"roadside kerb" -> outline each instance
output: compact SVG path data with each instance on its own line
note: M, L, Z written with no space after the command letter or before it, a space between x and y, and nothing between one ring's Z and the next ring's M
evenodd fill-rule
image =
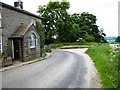
M45 53L47 54L45 57L41 57L41 58L29 61L20 63L21 64L18 64L6 67L0 69L0 73L1 72L11 69L15 68L29 64L31 64L39 61L44 60L50 57L51 55L51 53Z

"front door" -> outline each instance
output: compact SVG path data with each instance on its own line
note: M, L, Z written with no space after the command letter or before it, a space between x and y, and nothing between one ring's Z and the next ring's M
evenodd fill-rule
M20 50L19 46L20 44L20 43L18 39L14 39L13 41L14 45L14 59L20 59L20 54L19 56Z
M13 39L14 51L14 59L17 60L21 60L23 55L22 50L22 40L20 39Z

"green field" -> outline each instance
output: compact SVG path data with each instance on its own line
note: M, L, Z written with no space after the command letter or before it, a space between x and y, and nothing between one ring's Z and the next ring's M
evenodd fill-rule
M86 53L90 56L93 61L95 65L97 70L100 77L100 81L102 86L102 88L118 88L118 83L120 80L118 77L118 60L120 60L120 56L119 54L120 52L117 52L113 51L113 49L107 44L97 44L99 45L94 45L90 47Z

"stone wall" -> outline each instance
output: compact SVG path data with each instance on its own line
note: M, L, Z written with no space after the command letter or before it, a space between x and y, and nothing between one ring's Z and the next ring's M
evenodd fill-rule
M7 66L12 65L12 58L7 56L6 53L1 54L0 52L0 68Z
M19 12L6 8L3 7L2 10L2 24L3 32L2 33L4 37L3 40L3 42L4 40L3 45L7 44L5 43L8 42L8 36L9 38L21 24L22 23L26 24L30 24L31 23L31 19L35 19L39 21L41 20L34 17L24 14L20 12ZM3 48L5 48L4 46Z
M21 23L25 24L29 24L31 23L31 19L34 19L40 22L41 24L41 19L35 18L37 17L30 16L26 14L22 13L18 11L13 10L5 7L2 7L2 12L1 17L2 15L2 21L1 26L2 24L2 28L3 32L2 30L3 40L3 51L7 52L8 57L12 58L12 40L9 39L9 38L21 24ZM26 34L26 41L25 39L23 43L24 45L24 53L23 51L24 59L26 60L30 60L30 57L32 56L29 56L33 54L29 53L32 51L28 50L28 40L27 42L28 38ZM39 47L40 45L40 41L38 40L37 42L38 44L35 50L33 51L37 52L35 54L37 55L33 58L38 58L40 57L39 53L40 55L40 47ZM7 61L9 61L8 59ZM39 40L39 37L38 38ZM10 62L11 64L11 61Z
M12 58L10 57L6 57L8 58L1 58L1 63L2 67L3 67L7 66L12 65Z
M40 56L40 38L36 31L35 32L35 28L32 26L31 26L28 32L25 34L24 39L24 46L23 44L24 48L23 46L24 51L23 49L24 55L23 53L24 57L23 55L24 58L24 61L29 60L36 59L34 58L39 58ZM29 37L31 32L34 32L35 33L37 37L36 38L36 44L35 48L30 48L29 43Z

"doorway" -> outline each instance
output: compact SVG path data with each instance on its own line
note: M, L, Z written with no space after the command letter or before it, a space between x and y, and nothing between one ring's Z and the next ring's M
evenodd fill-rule
M22 39L13 39L13 43L14 51L13 49L14 54L13 52L14 56L14 60L21 60L19 61L23 60L23 50Z

